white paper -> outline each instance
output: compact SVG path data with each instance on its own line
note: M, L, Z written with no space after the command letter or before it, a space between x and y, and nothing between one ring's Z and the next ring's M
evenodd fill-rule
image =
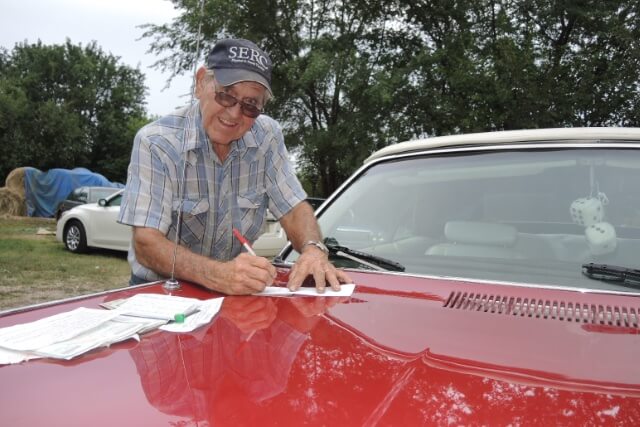
M172 332L189 332L210 322L213 317L219 312L224 298L220 296L220 298L211 299L203 301L199 304L199 309L197 312L186 317L183 323L172 322L160 327L161 330Z
M48 357L68 360L85 353L93 349L110 345L131 338L139 340L139 334L155 329L173 319L176 314L186 314L185 322L180 324L174 323L172 328L167 329L179 332L187 332L209 322L220 309L223 298L201 301L197 299L155 294L138 294L123 301L112 302L111 306L118 306L112 310L80 308L67 312L61 313L33 322L0 329L0 364L18 363L27 360L40 357Z
M111 311L81 307L74 310L58 314L29 323L16 325L0 329L0 347L16 351L31 351L59 342L66 341L101 325L119 315Z
M68 360L96 348L108 346L114 343L134 337L141 328L145 326L143 322L136 323L130 322L126 322L110 321L88 332L67 341L59 342L36 350L35 353L42 356Z
M143 334L149 331L154 330L168 322L166 320L158 319L150 319L132 316L124 315L120 315L112 320L112 322L134 323L139 324L140 328L137 332L137 334Z
M31 353L27 352L23 352L15 351L7 349L0 348L0 365L7 364L14 364L22 362L28 360L40 358L42 356L35 355Z
M163 321L135 318L120 316L117 312L84 308L79 308L71 311L51 316L37 321L5 328L0 331L2 338L0 352L0 364L7 364L16 363L40 357L49 357L63 359L70 359L95 348L106 346L130 338L134 338L140 331L158 327Z
M154 319L173 320L176 314L183 314L186 316L196 311L200 303L198 299L180 297L176 296L156 294L136 294L128 299L117 307L114 311L128 315Z
M292 293L287 287L270 286L266 287L262 292L253 294L257 296L303 296L326 297L351 296L355 288L355 284L341 284L341 288L340 291L333 291L330 287L326 287L324 293L318 293L315 288L307 287L302 287Z

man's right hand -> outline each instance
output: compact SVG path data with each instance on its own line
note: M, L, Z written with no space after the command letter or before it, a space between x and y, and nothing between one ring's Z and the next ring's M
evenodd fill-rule
M215 268L214 274L219 277L210 278L221 285L225 289L216 289L230 295L252 294L262 291L266 286L270 286L273 282L276 276L276 268L272 265L270 261L263 257L254 256L246 253L242 253L232 260L232 261L221 263L219 268Z

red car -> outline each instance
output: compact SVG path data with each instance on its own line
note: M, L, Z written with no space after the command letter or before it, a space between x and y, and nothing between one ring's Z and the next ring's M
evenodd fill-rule
M41 359L0 367L0 424L13 426L210 425L348 426L371 425L639 425L640 419L640 129L603 129L593 128L503 132L433 138L394 145L375 153L317 212L333 263L348 270L357 288L350 297L225 297L221 310L208 324L190 333L178 334L158 330L67 361ZM164 293L162 283L133 287L69 301L1 313L0 327L24 323L78 307L96 308L101 303L139 293ZM278 258L279 283L286 284L288 268L298 255L287 247ZM222 296L184 282L176 295L208 299Z

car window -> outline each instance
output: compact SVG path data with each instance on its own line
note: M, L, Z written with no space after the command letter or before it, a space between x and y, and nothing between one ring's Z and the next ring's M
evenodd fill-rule
M122 195L120 194L116 196L109 200L109 206L120 206L121 204L122 199Z
M73 190L71 194L68 198L73 201L76 201L86 203L88 199L88 190L84 187L80 187L74 190Z
M116 188L106 187L104 188L96 188L92 190L91 194L91 198L90 202L96 202L102 198L106 198L118 190Z
M637 150L589 149L557 149L545 151L521 150L443 155L395 160L375 165L366 171L337 197L319 219L324 236L334 238L341 245L385 257L403 264L407 273L430 274L535 283L553 283L564 286L601 286L600 282L587 281L581 274L581 264L591 262L600 262L638 268L637 255L640 251L640 163Z

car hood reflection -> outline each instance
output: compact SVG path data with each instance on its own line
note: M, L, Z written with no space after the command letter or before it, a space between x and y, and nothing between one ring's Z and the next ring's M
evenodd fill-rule
M443 335L433 333L437 325L431 325L420 340L414 340L410 347L400 345L403 331L397 329L407 308L425 311L424 303L440 306L437 296L407 292L399 295L393 322L371 324L366 319L381 319L378 312L369 317L363 314L368 310L378 311L374 298L389 298L383 294L360 292L356 297L344 298L305 298L226 297L220 312L211 325L187 334L154 333L147 336L134 348L128 350L134 360L147 400L160 411L192 422L225 425L264 425L277 420L286 425L371 425L392 423L402 420L407 425L442 424L507 424L511 423L552 424L588 421L614 423L640 419L639 386L584 381L577 383L570 378L525 369L526 364L509 367L478 361L489 353L479 351L480 359L466 359L454 350L465 346L443 346L444 333L455 341L455 333L443 326ZM416 317L414 313L406 319L423 321L429 317ZM438 353L445 348L449 354Z

